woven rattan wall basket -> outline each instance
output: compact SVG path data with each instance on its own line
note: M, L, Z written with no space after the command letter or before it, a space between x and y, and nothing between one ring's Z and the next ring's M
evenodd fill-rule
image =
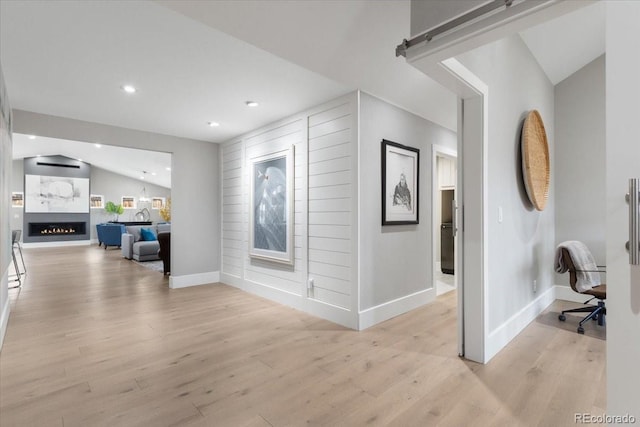
M550 162L547 137L542 119L537 110L532 110L526 117L523 127L521 143L522 147L522 158L523 176L527 194L531 202L537 210L541 211L545 208L548 198L550 178Z

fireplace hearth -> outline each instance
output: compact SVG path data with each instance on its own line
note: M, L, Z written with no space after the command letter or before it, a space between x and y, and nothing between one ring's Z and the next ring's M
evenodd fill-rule
M29 236L34 237L72 235L82 235L86 234L86 222L48 222L44 223L40 222L38 223L29 223Z

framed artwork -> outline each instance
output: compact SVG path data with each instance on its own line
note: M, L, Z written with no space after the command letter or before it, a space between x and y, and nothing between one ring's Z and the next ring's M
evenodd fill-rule
M122 196L121 199L121 204L124 209L136 209L137 207L136 201L135 197L131 196Z
M392 225L419 224L419 149L406 146L386 140L382 140L381 147L382 171L382 225Z
M291 265L294 263L294 241L293 237L294 209L294 146L287 149L250 159L250 184L249 253L250 257Z
M25 212L30 213L89 213L89 178L80 178L34 175L25 175Z
M24 196L23 192L12 192L11 198L12 202L12 207L21 208L25 207L24 206Z
M102 195L92 195L94 194L90 195L90 208L93 209L104 209L105 205L104 204L104 196Z
M151 201L152 205L152 209L158 210L164 208L166 200L164 197L152 197Z

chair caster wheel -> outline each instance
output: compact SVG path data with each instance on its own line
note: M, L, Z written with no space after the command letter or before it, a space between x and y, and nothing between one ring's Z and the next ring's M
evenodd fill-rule
M578 327L577 332L580 334L584 334L584 328L582 327Z
M559 320L562 321L566 321L566 316L564 314L560 314L558 317Z

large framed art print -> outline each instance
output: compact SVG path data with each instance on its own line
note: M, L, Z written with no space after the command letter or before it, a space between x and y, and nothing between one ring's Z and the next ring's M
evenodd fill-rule
M26 174L25 179L24 203L26 213L89 213L89 178L81 178L49 176L34 175Z
M289 265L294 265L294 242L293 238L294 208L294 146L290 148L250 159L250 184L249 253L250 257Z
M382 140L381 146L382 168L382 225L419 224L419 149L402 145L388 140Z

